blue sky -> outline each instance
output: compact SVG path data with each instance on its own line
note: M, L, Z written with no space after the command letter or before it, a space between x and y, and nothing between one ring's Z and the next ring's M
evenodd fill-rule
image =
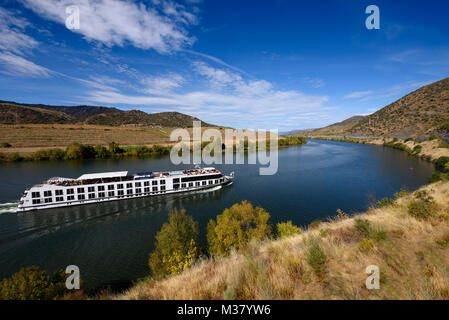
M356 115L370 114L423 85L449 76L449 1L424 1L399 0L395 1L331 0L311 1L263 0L188 0L175 2L171 0L18 0L2 0L0 11L0 99L28 103L40 103L60 105L77 105L81 104L113 106L123 109L139 109L146 112L177 111L196 116L207 122L240 128L289 130L319 127ZM365 26L365 7L373 4L380 8L380 30L368 30ZM66 6L75 5L80 8L80 30L70 30L65 26Z

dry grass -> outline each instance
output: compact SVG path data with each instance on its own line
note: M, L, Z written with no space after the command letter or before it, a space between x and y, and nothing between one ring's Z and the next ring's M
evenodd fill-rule
M435 199L435 209L430 217L418 220L408 214L408 205L417 199L414 194L401 198L392 206L369 210L369 212L350 218L332 219L318 228L304 232L303 234L279 240L270 240L260 243L252 243L246 248L238 252L233 252L228 258L210 259L202 261L189 270L179 275L158 281L147 279L140 282L126 292L113 298L120 299L222 299L225 291L227 297L232 296L238 299L449 299L449 183L438 182L423 188ZM310 247L313 239L318 239L319 245L325 252L324 271L317 273L309 263ZM368 290L365 285L366 276L365 270L368 265L378 265L380 270L380 290ZM366 219L374 230L385 232L386 237L378 240L370 239L356 228L355 219ZM372 243L361 247L361 242Z
M111 142L115 142L121 145L144 145L149 146L157 144L164 145L174 144L170 139L170 133L176 128L161 128L124 126L118 127L90 125L60 124L24 124L22 125L0 125L0 142L8 142L13 147L5 148L0 148L0 152L6 153L17 152L24 154L34 152L40 149L47 148L64 148L71 143L76 142L92 145L106 145ZM217 127L222 133L223 138L225 128L221 127ZM193 137L192 128L188 128L189 134ZM229 141L223 141L227 144L232 143ZM202 128L203 131L209 128Z

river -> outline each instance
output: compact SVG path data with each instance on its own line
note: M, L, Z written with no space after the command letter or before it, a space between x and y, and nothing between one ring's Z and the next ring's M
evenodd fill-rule
M401 189L414 190L427 182L434 169L432 164L418 158L409 156L404 152L381 146L355 144L331 141L311 140L307 145L290 147L279 150L279 168L277 174L270 176L259 176L259 165L215 165L224 173L236 172L234 185L195 193L126 200L107 203L21 213L15 213L14 209L24 188L55 176L75 178L85 173L127 170L131 173L144 171L175 170L193 167L185 165L174 166L168 157L145 159L103 160L56 162L49 161L37 162L5 163L0 166L0 279L10 276L22 267L36 265L52 273L69 265L77 265L80 269L85 288L92 290L110 286L114 289L122 289L139 278L149 274L148 255L153 249L155 235L167 218L168 212L173 208L183 208L199 222L202 245L206 244L205 231L208 221L235 203L246 200L263 207L271 214L271 223L292 220L294 224L305 226L315 219L322 219L335 214L338 207L349 214L365 210L375 199L390 196Z

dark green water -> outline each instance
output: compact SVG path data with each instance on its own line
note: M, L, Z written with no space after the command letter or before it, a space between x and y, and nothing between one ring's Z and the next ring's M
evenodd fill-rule
M26 187L54 176L77 177L84 173L127 170L131 173L137 172L187 168L188 166L173 166L168 157L156 159L88 161L78 162L44 162L0 164L0 279L11 275L22 267L36 265L51 272L73 264L79 266L86 288L91 289L110 285L118 288L148 274L147 255L152 251L155 234L167 219L168 212L173 208L183 208L200 223L203 245L205 241L205 228L209 220L234 203L246 200L263 207L271 213L271 222L291 220L298 225L306 225L315 219L334 215L337 208L352 213L366 209L373 200L392 195L402 188L413 190L426 183L433 170L433 164L409 156L403 152L384 147L325 141L309 141L308 145L291 147L279 150L279 169L277 175L260 177L258 165L215 165L225 173L235 171L235 183L231 186L206 192L150 198L126 200L100 204L23 213L8 213Z

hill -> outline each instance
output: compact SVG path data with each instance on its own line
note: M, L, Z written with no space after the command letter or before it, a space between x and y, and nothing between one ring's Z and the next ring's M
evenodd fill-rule
M449 77L437 82L424 86L370 115L357 120L359 121L353 123L354 117L347 120L348 122L344 125L345 122L312 131L308 134L316 136L331 132L335 135L362 136L416 137L427 137L432 135L449 136Z
M201 121L202 126L213 126L194 117L177 112L164 112L149 114L142 111L136 110L123 111L113 107L93 106L53 106L38 104L22 104L14 102L4 101L0 101L0 124L83 124L109 126L119 126L126 125L158 127L191 127L194 120Z
M192 127L194 121L200 121L202 126L213 126L206 123L197 118L177 112L165 112L149 114L138 110L131 110L129 111L124 111L109 113L98 114L85 120L85 124L118 126L125 125L147 126L156 127Z
M11 103L0 103L0 123L5 124L31 124L36 123L49 124L51 123L60 124L75 123L78 119L74 117L63 112L38 108L39 107L24 106Z
M351 217L341 213L316 227L312 226L301 234L275 240L267 240L260 243L254 242L225 258L205 259L180 274L159 280L145 279L114 299L233 299L348 299L449 299L449 275L448 271L449 251L449 205L447 198L449 191L449 182L439 182L424 187L412 194L401 191L396 201L388 201L379 208ZM367 266L377 266L379 271L379 289L366 288L367 272Z
M308 134L331 135L339 135L341 134L365 118L364 116L354 116L352 117L347 119L343 121L327 126L323 128L304 131L300 131L294 133L300 135L304 134Z

